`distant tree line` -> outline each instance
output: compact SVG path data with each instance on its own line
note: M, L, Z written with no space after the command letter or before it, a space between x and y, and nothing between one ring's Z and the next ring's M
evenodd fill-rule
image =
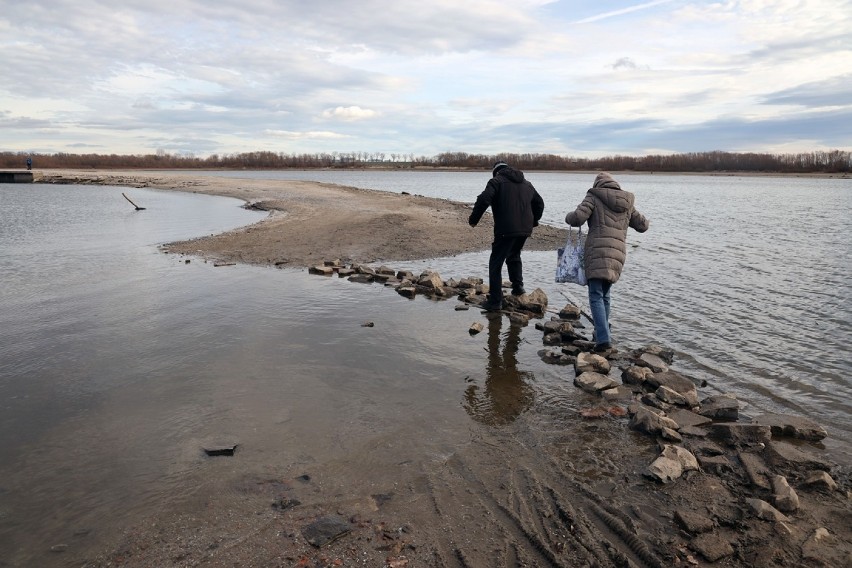
M494 155L445 152L433 157L417 157L413 154L370 152L345 152L292 154L263 151L232 154L214 154L205 158L159 151L155 154L137 155L56 153L52 154L29 154L22 152L0 152L0 168L23 168L28 155L32 157L35 168L100 169L238 169L260 170L265 169L368 168L372 167L488 169L498 159L524 170L583 171L700 172L840 173L852 172L852 152L836 150L792 154L740 153L717 151L634 157L617 155L594 158L585 158L535 153L516 154L508 153Z

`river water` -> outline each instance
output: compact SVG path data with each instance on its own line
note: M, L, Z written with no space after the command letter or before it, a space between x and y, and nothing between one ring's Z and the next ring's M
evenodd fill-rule
M651 220L651 230L643 235L629 231L630 254L626 270L613 291L615 339L633 343L657 342L674 348L690 373L720 392L731 392L760 409L804 413L821 421L845 438L852 433L852 355L852 217L852 179L679 175L619 174L623 188L635 193L637 208ZM310 180L473 202L488 178L477 172L333 171L219 172L214 175ZM594 174L535 172L526 174L546 200L543 222L563 227L565 214L578 205L594 178ZM565 293L577 301L585 301L585 288L552 285L553 253L525 253L526 281L542 287L557 302ZM459 258L431 264L455 272L476 267L480 259Z
M205 458L200 448L207 442L237 442L241 467L297 474L310 465L340 458L355 476L391 475L398 464L441 458L469 439L470 424L498 427L528 413L561 415L569 426L587 398L571 386L567 370L540 362L541 335L531 326L520 330L473 312L454 312L451 301L407 300L385 288L308 275L303 271L241 266L220 267L159 252L157 245L253 223L264 215L242 209L238 200L123 187L0 185L0 566L63 566L111 540L121 528L190 496L221 463ZM835 460L849 465L852 318L850 245L852 181L839 179L626 175L618 179L637 195L637 207L653 221L649 233L630 235L630 256L623 276L612 292L614 340L626 348L655 342L676 350L676 369L708 384L700 393L733 392L745 403L745 415L773 411L809 415L831 432L825 443ZM306 179L473 202L488 178L483 174L435 172L204 172L211 175ZM546 200L545 221L560 226L565 212L581 201L592 175L532 172L529 176ZM584 303L584 288L552 283L555 252L524 252L526 282L545 290L557 308L569 298ZM437 269L446 277L484 276L487 252L392 265L400 269ZM467 327L481 319L488 332L471 337ZM121 195L123 191L147 210L135 212ZM522 380L504 381L507 367Z

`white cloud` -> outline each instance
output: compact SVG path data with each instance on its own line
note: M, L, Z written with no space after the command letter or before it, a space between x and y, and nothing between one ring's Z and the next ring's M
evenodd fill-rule
M273 137L289 139L290 140L308 140L313 139L317 140L332 139L339 139L348 138L345 135L328 131L309 131L301 132L277 130L266 130L265 133Z
M372 118L378 115L376 111L368 109L363 109L359 106L353 106L345 107L339 106L334 108L324 110L322 113L323 118L334 119L338 119L346 121L353 121Z
M649 148L720 148L725 141L753 147L810 147L831 144L852 148L852 136L821 131L805 118L821 107L844 113L852 108L852 0L721 0L717 2L604 0L593 5L577 0L378 1L370 0L204 2L200 0L129 0L106 8L99 0L50 0L33 4L8 2L0 15L0 150L70 151L84 146L122 153L143 153L171 145L200 154L266 149L280 151L391 151L428 155L447 150L541 152L617 150L622 153L642 153ZM653 146L635 125L626 136L605 142L586 133L615 124L641 124L653 129ZM685 139L704 125L700 140ZM738 124L746 143L732 133ZM783 121L796 131L777 127Z

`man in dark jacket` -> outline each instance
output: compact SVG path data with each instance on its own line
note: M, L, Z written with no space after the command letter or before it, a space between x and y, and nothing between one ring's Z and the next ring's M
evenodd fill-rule
M527 239L543 214L544 202L531 183L525 179L522 172L511 167L504 162L499 161L492 167L492 176L483 192L478 196L468 223L475 227L488 207L491 207L494 220L494 238L489 263L489 296L483 308L490 311L502 310L502 265L506 264L513 295L524 295L522 270L521 251Z
M584 267L588 283L589 301L594 323L596 344L595 352L612 352L612 347L609 325L611 286L619 280L626 258L626 238L628 226L641 233L648 230L650 223L634 206L635 196L630 192L623 190L618 182L608 173L602 172L596 176L592 188L588 190L584 199L575 210L567 214L565 220L570 226L581 226L588 221L588 234L585 242Z

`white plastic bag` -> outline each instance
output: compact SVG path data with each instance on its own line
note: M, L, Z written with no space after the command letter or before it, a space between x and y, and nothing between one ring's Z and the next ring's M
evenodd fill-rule
M585 248L585 237L582 233L582 227L580 227L576 233L569 229L569 234L564 247L557 250L558 256L555 279L556 283L573 283L585 286L587 283L583 264L583 260Z

